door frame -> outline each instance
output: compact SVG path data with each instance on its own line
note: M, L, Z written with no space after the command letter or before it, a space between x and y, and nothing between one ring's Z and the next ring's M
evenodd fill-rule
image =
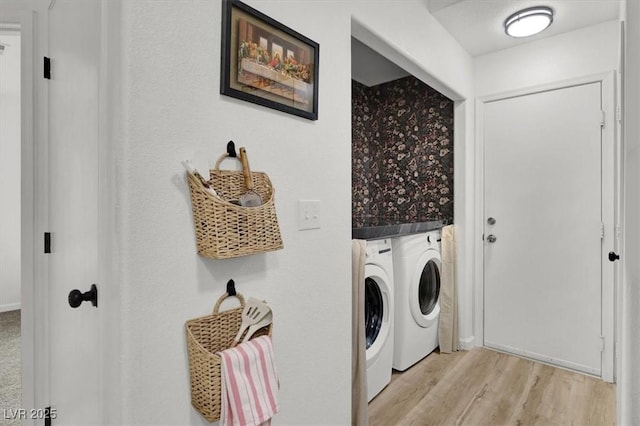
M46 277L48 273L48 264L42 253L43 241L40 236L47 227L48 207L46 188L47 164L47 114L48 108L46 84L38 75L42 62L38 59L45 55L43 37L46 32L46 23L34 8L19 2L4 2L0 8L3 24L16 24L20 25L21 45L21 188L21 254L21 354L22 406L13 408L33 409L44 408L48 401L48 333L45 320L48 314L47 303ZM36 424L37 419L27 419L23 424Z
M477 346L484 346L484 243L483 238L484 226L484 108L486 103L516 97L592 83L601 83L601 107L605 114L605 124L602 130L602 177L603 199L607 187L610 192L607 197L611 202L603 202L602 211L605 230L603 241L602 272L602 334L605 340L604 350L602 354L602 379L608 382L614 382L617 375L616 350L616 339L619 335L619 322L616 312L615 295L619 293L618 272L619 262L611 263L605 257L605 253L617 247L620 234L620 224L618 219L620 192L620 144L618 133L619 109L616 109L616 71L603 73L550 83L476 98L476 150L475 174L476 182L475 189L476 211L474 239L474 331Z

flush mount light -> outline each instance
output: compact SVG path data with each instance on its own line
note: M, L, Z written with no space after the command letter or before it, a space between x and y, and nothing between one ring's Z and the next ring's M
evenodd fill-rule
M505 20L504 25L506 34L512 37L520 38L521 37L527 37L538 33L550 26L553 21L553 11L551 8L543 6L539 6L521 10L511 15Z

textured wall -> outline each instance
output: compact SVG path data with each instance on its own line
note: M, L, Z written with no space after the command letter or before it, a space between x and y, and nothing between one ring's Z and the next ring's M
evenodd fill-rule
M453 128L453 102L416 78L411 76L373 87L367 87L352 80L352 199L353 227L374 226L398 223L409 223L425 221L431 219L443 219L453 224L453 179L454 175Z
M639 195L640 177L640 125L638 118L640 111L640 3L633 0L627 0L626 5L626 57L624 73L625 103L624 129L625 133L624 145L625 149L625 188L624 199L625 205L624 244L621 255L624 275L622 290L622 348L618 392L619 405L618 418L619 424L640 425L640 336L638 332L640 325L640 255L640 199Z
M491 95L581 77L613 70L618 67L618 21L610 21L532 42L480 56L474 58L474 76L476 96Z
M351 106L350 45L352 17L357 16L384 39L391 40L421 67L462 94L470 92L471 59L429 14L423 2L393 0L380 2L310 0L305 2L248 0L248 4L320 43L319 121L313 122L219 94L221 2L201 0L187 2L138 0L122 2L121 16L114 18L123 56L110 70L118 78L107 92L117 97L111 107L122 118L113 143L115 185L114 206L118 214L114 226L117 253L113 261L119 272L121 354L116 357L120 366L122 413L119 425L208 425L190 406L188 369L183 321L209 312L231 277L243 294L267 300L274 309L274 349L281 382L281 412L273 422L280 425L350 425L351 365L351 254L350 250ZM229 139L248 149L253 169L268 172L276 189L276 206L285 247L281 251L221 261L202 258L196 255L189 194L180 160L191 158L198 169L205 169L215 161ZM321 230L298 231L298 202L301 198L321 200Z
M281 425L348 424L350 417L351 322L350 279L350 145L350 67L334 67L330 59L349 64L350 15L338 5L329 8L321 2L305 2L304 8L292 3L253 1L251 5L318 42L329 55L320 57L319 120L314 122L219 94L221 2L207 0L188 2L136 0L123 3L124 101L124 141L118 164L122 242L120 246L122 293L122 398L124 406L121 425L201 425L208 424L190 405L189 374L183 322L210 312L231 277L243 296L267 300L274 312L273 343L281 387L279 398L281 411L274 422ZM191 159L199 170L207 170L224 151L229 140L247 148L252 170L268 172L276 191L275 200L284 246L281 251L216 261L196 255L190 197L181 160ZM321 200L321 229L298 231L298 203L301 198ZM222 168L238 168L237 162L225 161ZM335 23L330 32L325 25L329 20Z

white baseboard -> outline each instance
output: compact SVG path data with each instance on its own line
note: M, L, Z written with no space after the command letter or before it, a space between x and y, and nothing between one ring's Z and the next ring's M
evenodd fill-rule
M459 349L464 350L470 350L474 348L475 346L475 340L474 336L470 336L470 337L463 339L459 339Z
M580 372L597 377L601 377L601 370L596 368L548 356L537 353L508 346L485 341L485 347L509 354L518 356L536 361L553 366Z
M17 310L21 309L21 303L19 302L15 303L2 305L0 305L0 312L6 312L10 311Z

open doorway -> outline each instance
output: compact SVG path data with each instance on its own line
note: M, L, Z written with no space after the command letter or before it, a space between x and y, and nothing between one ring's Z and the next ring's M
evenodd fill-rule
M21 42L20 26L16 24L0 23L0 197L1 201L0 206L0 361L0 407L17 408L22 407L21 355L21 175Z
M440 286L440 228L447 223L453 223L454 169L454 101L352 35L351 43L352 77L352 217L353 237L366 239L364 314L366 373L366 392L369 403L369 421L386 421L374 418L377 406L374 400L398 375L415 376L415 371L400 373L429 355L438 347L437 333L440 308L439 290ZM432 271L415 274L417 264L420 271Z

